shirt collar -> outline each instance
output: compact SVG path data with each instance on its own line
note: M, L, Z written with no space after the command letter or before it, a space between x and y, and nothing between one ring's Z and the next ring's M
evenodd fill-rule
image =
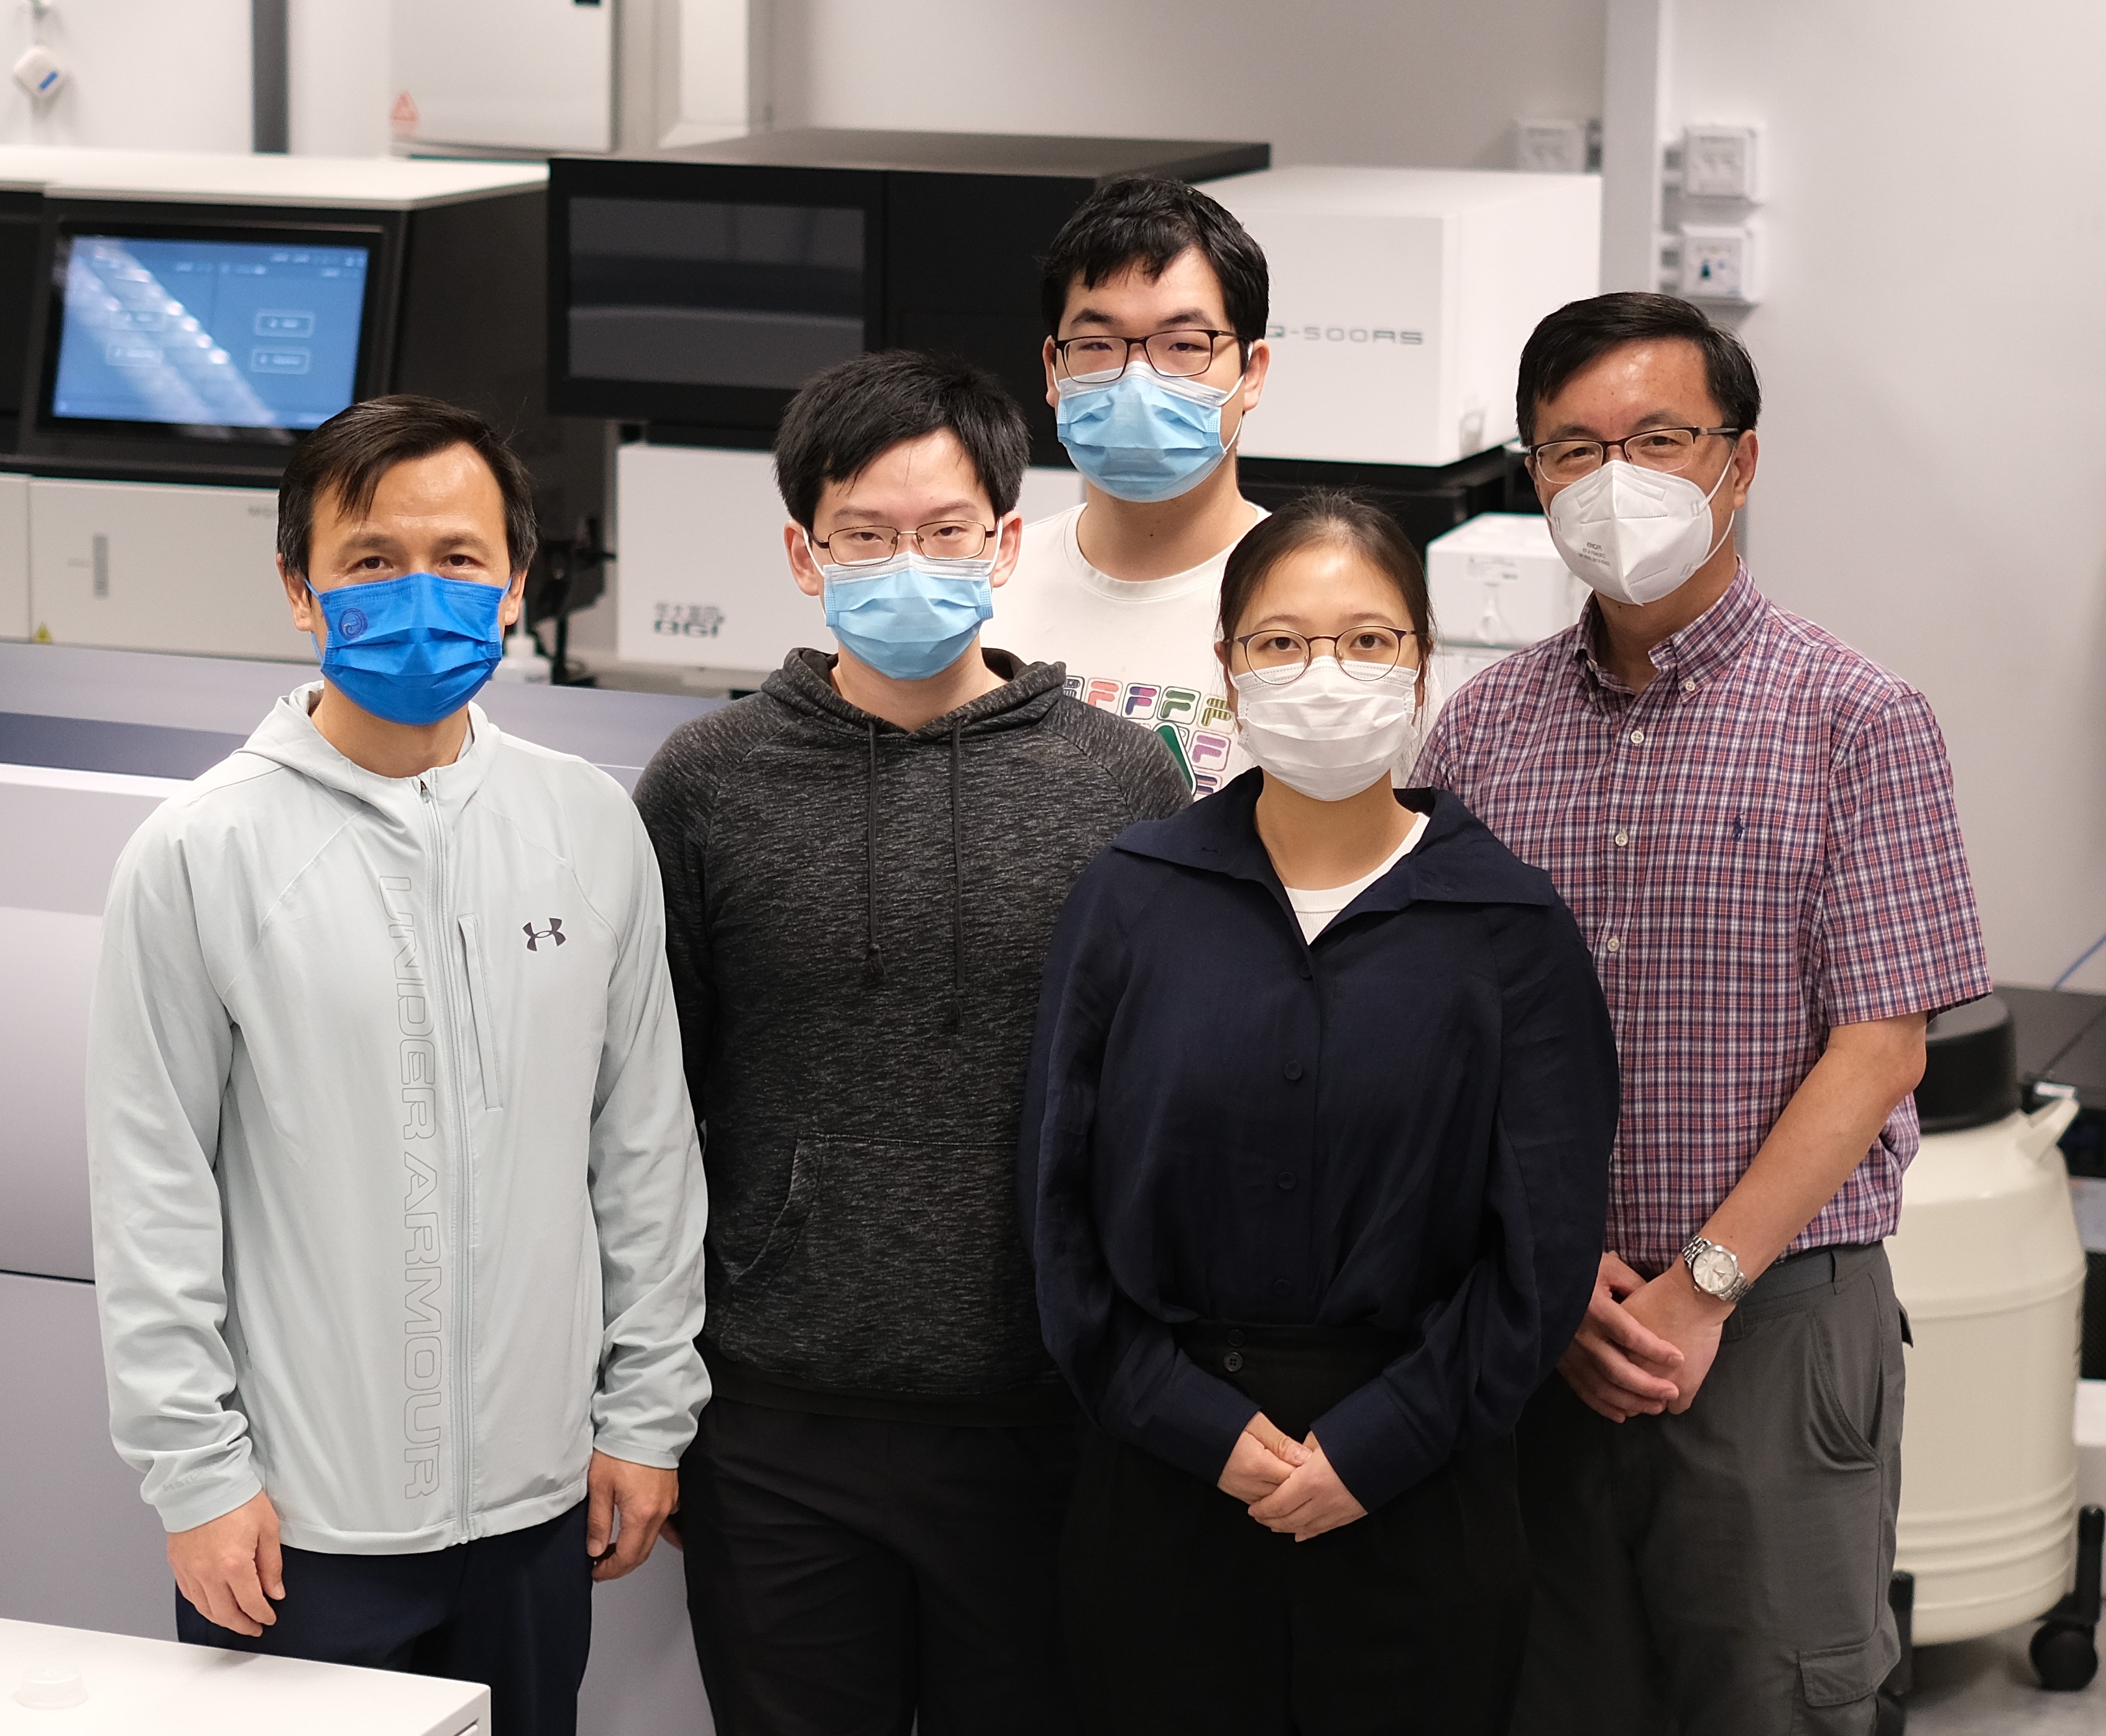
M1663 675L1672 673L1685 684L1702 685L1731 665L1771 606L1754 584L1744 562L1741 562L1726 592L1698 618L1652 648L1650 655L1656 670ZM1594 648L1601 618L1598 599L1589 594L1575 638L1575 658L1603 691L1620 695L1629 691L1625 683L1597 660Z
M1479 904L1553 904L1557 896L1548 877L1514 857L1454 794L1426 788L1397 793L1403 805L1428 814L1427 826L1414 849L1353 902L1352 910L1400 909L1416 901ZM1255 825L1254 809L1263 785L1263 773L1254 768L1172 817L1131 826L1113 842L1117 851L1255 882L1271 890L1284 909L1289 905Z

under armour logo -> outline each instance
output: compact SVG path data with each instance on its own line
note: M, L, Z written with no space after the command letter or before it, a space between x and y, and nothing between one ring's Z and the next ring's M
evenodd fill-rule
M538 930L531 920L522 925L527 951L538 951L538 941L551 938L557 947L566 942L561 919L551 916L548 920L548 928Z

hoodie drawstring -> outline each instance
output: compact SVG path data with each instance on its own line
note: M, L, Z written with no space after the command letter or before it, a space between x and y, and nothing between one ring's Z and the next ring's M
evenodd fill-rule
M868 754L867 776L866 900L867 906L866 953L863 976L863 986L870 988L883 983L885 967L877 941L877 727L874 719L867 726Z
M962 857L961 803L961 726L954 722L950 740L950 796L952 859L952 922L953 951L952 996L947 1027L954 1033L961 1027L962 1018L962 960L963 941L962 894Z

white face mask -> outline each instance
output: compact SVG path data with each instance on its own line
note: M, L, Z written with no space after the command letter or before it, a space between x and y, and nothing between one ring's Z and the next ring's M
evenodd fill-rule
M1267 773L1313 799L1337 802L1358 794L1416 758L1421 732L1418 671L1400 664L1372 681L1346 675L1333 657L1319 656L1296 681L1270 686L1248 671L1234 675L1240 735L1252 759Z
M1714 536L1709 503L1734 468L1730 460L1708 494L1684 477L1648 470L1620 460L1611 460L1553 496L1546 512L1553 542L1572 572L1602 596L1636 606L1664 598L1687 582L1714 553L1731 529Z

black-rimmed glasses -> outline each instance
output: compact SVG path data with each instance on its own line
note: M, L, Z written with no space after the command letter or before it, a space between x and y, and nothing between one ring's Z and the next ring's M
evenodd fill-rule
M903 535L910 535L918 550L927 557L972 560L981 556L995 529L970 521L945 521L924 524L908 534L889 526L872 525L851 526L834 532L827 538L812 537L813 545L827 553L835 565L854 566L885 562L896 554Z
M1340 634L1306 636L1282 629L1270 629L1237 637L1231 642L1241 651L1250 672L1266 685L1284 685L1298 678L1311 666L1317 644L1331 643L1338 665L1351 678L1373 682L1399 666L1406 644L1416 644L1420 637L1415 631L1364 624Z
M1610 451L1621 450L1627 462L1643 468L1669 473L1680 473L1694 461L1697 441L1705 436L1736 436L1744 431L1737 427L1668 427L1642 430L1621 440L1567 439L1542 443L1529 449L1529 455L1541 476L1554 483L1571 483L1595 472L1606 462Z
M1094 333L1055 341L1055 347L1063 371L1069 377L1096 383L1115 380L1126 372L1136 348L1144 351L1149 365L1161 375L1187 378L1203 373L1212 365L1222 341L1235 342L1236 333L1206 329L1176 329L1137 338Z

